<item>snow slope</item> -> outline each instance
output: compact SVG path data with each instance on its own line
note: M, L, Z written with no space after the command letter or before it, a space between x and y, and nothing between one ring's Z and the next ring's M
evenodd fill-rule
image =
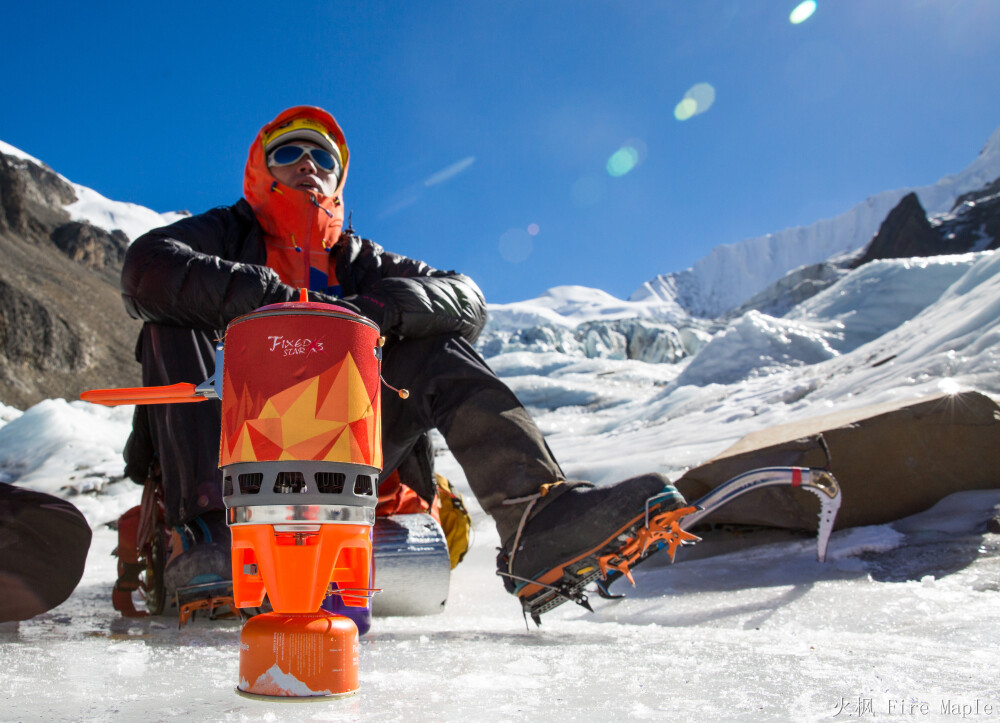
M930 186L885 191L869 198L836 217L819 221L810 226L792 228L730 245L720 245L688 269L659 276L643 285L632 294L631 301L658 299L677 304L696 316L717 317L734 308L794 269L857 250L869 241L888 214L906 194L915 191L929 215L948 212L957 198L964 193L979 189L1000 177L1000 127L991 136L975 160L960 173L947 176Z
M319 703L261 703L236 697L238 625L198 620L181 631L168 619L125 620L111 610L114 534L103 525L139 499L136 486L119 480L130 411L51 399L24 412L0 409L0 467L5 479L68 496L82 509L96 530L87 571L79 588L64 606L26 623L0 625L0 668L6 672L4 720L532 720L682 719L687 720L828 720L865 714L894 720L913 710L921 720L994 720L1000 713L996 665L1000 636L1000 536L985 532L985 521L1000 514L1000 490L953 495L930 511L890 525L842 531L833 536L827 564L815 562L814 540L778 536L768 545L732 551L723 543L669 566L655 558L637 571L638 588L622 601L594 600L596 614L568 605L546 616L542 629L526 628L516 604L493 575L497 534L469 494L462 472L449 453L437 459L441 470L465 491L476 521L474 548L454 573L447 611L438 617L377 619L361 647L361 692L347 700ZM717 453L750 431L848 407L972 388L1000 398L1000 253L985 252L952 258L885 261L858 269L781 321L755 313L734 322L685 366L523 352L501 354L490 361L531 408L568 474L606 484L640 471L657 470L673 475Z
M77 197L77 201L65 207L73 220L86 221L107 231L122 230L131 242L150 229L167 225L191 214L182 211L176 212L158 213L140 205L115 201L106 198L92 189L73 183Z
M185 211L158 213L140 205L110 200L91 189L59 176L73 187L77 200L65 207L72 220L88 222L107 231L121 230L131 241L151 229L169 224L190 214ZM43 167L47 167L43 162L13 146L0 141L0 152Z

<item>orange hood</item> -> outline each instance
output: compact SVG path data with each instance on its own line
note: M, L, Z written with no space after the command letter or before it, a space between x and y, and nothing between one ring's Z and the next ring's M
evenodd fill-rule
M283 281L291 286L330 292L336 285L335 275L330 265L328 251L339 238L343 224L343 191L349 164L349 154L344 134L332 115L315 106L296 106L284 111L261 129L250 148L244 176L244 193L264 231L268 266L276 270ZM276 180L268 169L264 150L266 137L280 125L296 118L308 118L316 121L326 128L339 147L343 168L339 183L333 196L328 196L289 187Z

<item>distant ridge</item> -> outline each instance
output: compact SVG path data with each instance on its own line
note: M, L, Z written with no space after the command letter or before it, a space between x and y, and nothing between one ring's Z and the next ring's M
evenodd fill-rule
M946 176L934 184L916 189L897 189L876 194L834 218L821 220L809 226L796 227L729 245L720 245L688 269L658 276L642 285L629 297L630 301L658 300L675 303L695 317L714 318L724 315L796 268L825 261L833 257L854 252L869 242L887 216L908 193L915 192L929 215L949 212L960 195L986 187L1000 177L1000 126L989 138L975 160L960 173Z

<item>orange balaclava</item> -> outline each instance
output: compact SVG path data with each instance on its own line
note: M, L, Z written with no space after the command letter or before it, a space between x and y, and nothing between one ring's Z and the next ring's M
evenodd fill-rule
M331 293L337 293L335 273L330 262L329 250L339 238L343 224L343 189L348 169L349 153L343 133L333 116L318 107L297 105L284 111L261 129L250 148L244 176L244 193L264 231L268 266L275 270L283 282L292 286ZM276 180L267 166L265 149L269 142L301 128L309 128L326 136L339 152L343 170L333 196L324 196L317 193L289 187Z

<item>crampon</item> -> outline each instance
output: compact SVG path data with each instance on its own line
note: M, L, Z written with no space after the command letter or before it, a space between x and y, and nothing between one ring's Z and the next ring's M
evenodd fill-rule
M234 602L232 582L228 581L189 585L177 588L174 594L173 602L177 608L179 627L183 627L187 622L196 616L199 611L207 611L210 620L236 617L240 612Z
M683 530L680 524L682 518L699 510L695 505L659 512L663 499L658 496L647 501L645 511L597 547L552 569L536 580L521 580L524 584L517 592L525 615L540 625L540 616L568 600L592 611L585 589L590 583L598 581L598 593L607 598L606 585L623 575L635 584L630 571L655 552L666 549L672 561L679 546L692 543L701 538Z
M696 542L701 538L687 531L703 519L738 497L763 487L788 486L812 493L820 500L817 541L817 559L825 561L827 548L841 502L840 486L828 468L773 467L753 470L729 480L689 506L661 511L663 495L647 500L645 512L594 549L553 568L535 580L515 578L520 585L517 591L525 615L540 626L540 616L567 601L572 601L593 612L585 588L592 582L596 583L596 592L603 598L612 599L624 597L610 593L609 586L623 576L635 585L632 569L656 552L666 549L672 563L679 547Z

